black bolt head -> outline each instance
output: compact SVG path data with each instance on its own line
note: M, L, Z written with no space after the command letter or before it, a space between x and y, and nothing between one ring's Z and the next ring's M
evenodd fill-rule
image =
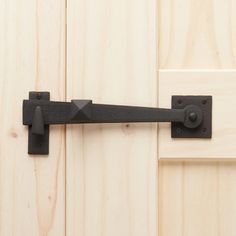
M196 121L198 117L196 113L195 112L191 112L189 115L189 120L193 122L195 122Z

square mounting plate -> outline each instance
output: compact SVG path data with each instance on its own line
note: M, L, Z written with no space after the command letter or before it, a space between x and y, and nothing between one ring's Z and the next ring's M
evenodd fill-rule
M203 120L199 127L193 129L187 128L181 123L172 122L171 127L171 137L174 138L211 138L212 136L212 96L172 96L172 108L175 109L183 109L185 106L190 105L196 105L198 106L202 109L203 113Z

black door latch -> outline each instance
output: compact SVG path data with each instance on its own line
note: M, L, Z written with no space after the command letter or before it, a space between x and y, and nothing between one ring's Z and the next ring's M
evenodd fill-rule
M23 124L29 126L28 147L28 154L34 154L47 155L49 152L49 125L61 124L110 123L150 122L171 122L171 138L211 138L212 134L212 96L172 96L172 109L142 107L99 104L95 104L90 100L73 100L70 102L64 102L50 101L50 92L29 92L29 100L23 100Z

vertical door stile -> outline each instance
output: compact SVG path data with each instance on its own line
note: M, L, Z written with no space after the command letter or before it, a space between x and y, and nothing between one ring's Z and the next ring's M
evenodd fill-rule
M73 125L67 126L66 145L66 192L67 196L66 223L67 235L90 236L100 235L105 236L132 236L156 236L157 221L156 190L157 133L156 124L94 124L92 125ZM156 33L156 0L72 0L68 0L67 21L67 101L77 98L86 99L91 99L95 102L128 105L157 106Z
M22 125L22 101L28 97L29 91L50 91L52 100L65 100L65 0L51 0L43 1L31 0L13 1L3 0L0 4L0 94L0 120L1 124L0 141L0 235L33 236L51 235L64 236L65 231L65 129L61 126L51 127L50 136L50 153L47 157L37 156L31 156L27 155L28 137L28 128Z

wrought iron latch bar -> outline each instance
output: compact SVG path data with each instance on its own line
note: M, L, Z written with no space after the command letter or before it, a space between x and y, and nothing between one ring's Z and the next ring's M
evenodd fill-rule
M143 122L171 122L172 126L171 133L173 138L211 138L211 124L212 96L172 96L172 109L129 106L116 105L98 104L93 103L92 100L73 100L70 102L65 102L49 101L50 97L49 92L30 92L28 100L23 100L23 124L29 126L29 133L28 154L49 154L49 125L64 124L118 123Z

